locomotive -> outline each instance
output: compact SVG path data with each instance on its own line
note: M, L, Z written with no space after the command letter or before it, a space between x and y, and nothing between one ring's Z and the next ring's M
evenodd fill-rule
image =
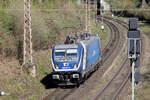
M78 85L85 80L86 80L89 75L93 72L98 69L98 68L101 63L102 58L101 53L101 43L100 38L97 34L93 34L86 32L81 32L83 33L79 33L71 37L67 37L65 42L63 43L55 44L52 49L52 71L52 78L57 85L60 86L74 85Z

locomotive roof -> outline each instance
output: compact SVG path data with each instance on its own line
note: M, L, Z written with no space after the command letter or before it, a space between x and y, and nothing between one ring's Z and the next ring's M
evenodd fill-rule
M78 33L73 36L66 39L67 41L65 43L61 44L57 44L55 45L55 49L59 49L72 48L78 48L78 45L76 44L83 42L84 44L88 44L93 41L97 40L99 36L97 34L93 34L86 32L80 32L82 33Z
M55 49L63 49L67 48L65 49L74 48L78 48L78 45L76 44L66 44L68 45L64 44L57 44L59 45L55 45Z
M95 34L93 34L87 39L81 40L81 42L83 42L85 44L89 44L94 41L98 39L99 36Z

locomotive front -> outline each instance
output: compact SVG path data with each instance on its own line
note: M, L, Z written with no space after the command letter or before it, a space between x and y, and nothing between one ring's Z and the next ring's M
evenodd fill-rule
M52 70L53 68L52 76L53 80L59 85L74 85L78 83L80 79L80 72L82 69L82 55L83 49L81 45L79 44L58 44L54 46L53 45L52 54Z

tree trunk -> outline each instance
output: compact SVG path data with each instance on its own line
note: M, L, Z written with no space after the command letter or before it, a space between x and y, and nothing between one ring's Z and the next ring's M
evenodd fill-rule
M81 5L81 0L77 0L77 4L80 5Z
M146 1L144 0L142 0L142 3L141 8L145 8L147 5Z
M150 0L149 0L148 5L149 7L150 5Z
M44 3L44 0L39 0L39 3L42 4Z

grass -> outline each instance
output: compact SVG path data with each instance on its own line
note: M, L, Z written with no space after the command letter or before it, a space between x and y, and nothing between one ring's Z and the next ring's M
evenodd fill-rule
M11 94L10 96L4 96L0 97L0 100L16 100L20 99L29 100L37 100L41 95L45 93L46 90L44 86L40 81L44 77L51 72L51 63L50 54L51 54L50 50L48 50L55 42L59 42L62 39L64 39L64 37L68 32L70 29L66 30L59 30L63 27L68 26L75 26L79 24L81 19L81 22L84 22L84 11L79 12L78 9L75 8L76 6L73 2L69 8L66 3L65 5L59 6L60 5L56 3L52 6L51 5L47 5L41 10L32 10L32 22L33 42L34 50L33 54L35 63L36 63L37 69L37 77L33 79L30 75L25 73L21 71L21 67L16 59L11 59L7 58L0 61L0 89ZM8 27L12 26L12 21L14 25L13 28L13 33L15 33L15 35L10 35L11 39L13 37L14 41L11 40L10 43L12 43L16 44L16 40L22 40L23 38L23 12L19 10L14 10L14 12L12 13L8 11L7 13L4 9L4 13L6 13L6 15L2 15L5 19L3 23L7 25L3 26L2 25L2 29L11 29ZM109 36L109 31L107 27L104 28L106 28L106 32L102 33L100 30L100 25L94 25L92 30L94 34L95 33L100 34L100 35L102 39L102 45L104 45L107 40ZM72 11L67 10L62 12L63 11L47 11L46 7L50 7L48 6L54 7L58 7L68 9L77 9ZM20 8L22 8L23 1L18 0L14 2L13 7L15 4L15 9ZM5 46L3 42L7 40L6 38L1 38L0 36L0 48L2 44L3 45L8 48L7 45L9 42L5 42L6 43ZM41 5L32 7L35 9L40 6L41 8ZM2 30L4 34L6 33L6 32ZM77 18L80 17L80 20ZM80 6L77 7L80 8ZM35 4L37 3L36 1ZM1 64L2 61L2 66Z
M150 65L147 66L149 67L147 71L147 72L142 75L143 79L142 80L143 87L136 90L136 100L149 100L150 96L149 93L150 95Z
M78 16L80 16L78 12L74 11L52 11L48 11L45 9L46 7L40 11L36 10L32 10L32 25L34 53L33 54L34 58L37 68L37 77L33 78L29 75L21 71L21 66L19 66L17 59L11 60L11 63L7 62L9 61L5 61L7 59L3 59L4 61L0 61L0 89L11 94L10 96L4 96L0 97L0 100L17 100L21 99L28 100L37 100L41 95L45 93L46 90L44 86L40 81L44 77L51 72L51 65L50 54L51 52L46 48L50 48L53 44L61 39L68 33L63 30L59 30L63 27L66 26L75 26L80 23L77 17ZM13 26L15 35L15 38L19 40L19 39L22 40L23 32L23 11L19 10L14 10L14 12L12 13L8 11L3 10L3 14L1 12L0 14L0 18L2 19L0 22L0 26L2 26L2 29L0 28L0 29L3 33L7 34L7 32L3 30L4 29L8 30L10 26L12 26L10 21L9 20L14 22L15 25ZM24 7L19 5L22 5L23 1L17 0L19 1L15 1L13 5L16 5L14 9L20 8ZM0 47L5 46L2 48L9 46L4 44L3 40L4 41L8 40L5 38L1 38L0 36ZM12 18L8 15L13 15L13 19L10 19ZM56 7L60 5L54 5ZM64 5L63 5L59 7L64 7ZM36 9L35 5L34 7L33 5L34 9ZM3 64L1 66L1 63L5 63ZM73 9L72 7L71 5L71 9ZM5 16L4 14L5 12L6 14ZM10 7L11 9L11 4ZM48 6L50 5L45 5ZM12 42L14 41L9 41Z
M13 23L11 14L7 11L4 11L3 5L1 3L0 6L0 27L1 31L5 32L2 34L6 33L5 34L12 36Z
M0 55L6 56L14 54L16 50L15 47L15 39L13 35L13 24L12 17L9 13L9 12L3 10L3 6L4 5L0 4Z
M146 68L148 68L146 73L145 73L141 75L142 81L141 79L143 86L144 87L136 89L135 92L136 93L135 100L149 100L150 98L150 94L149 96L150 92L150 63L146 66L149 66ZM149 29L150 25L149 23L147 23L139 22L139 29L143 30L142 31L142 33L146 34L150 39L150 27ZM128 21L128 18L120 17L119 18L123 20Z
M150 18L150 11L149 10L145 10L145 9L149 9L150 7L150 5L148 5L143 8L140 7L140 3L138 2L141 0L115 0L111 1L112 3L112 7L113 9L117 9L118 11L115 12L123 12L120 10L125 10L128 12L124 13L126 12L122 13L118 13L118 16L125 16L123 17L127 16L130 16L137 17L144 20L148 20L149 22ZM110 2L110 0L105 0L108 2Z
M4 39L0 37L0 45L2 45L4 41Z
M141 28L144 33L145 34L149 36L150 36L150 27L149 29L150 25L149 23L141 23L143 22L139 23L139 27Z
M105 46L108 40L110 34L108 33L110 32L108 27L104 24L104 31L102 32L101 28L101 24L96 24L98 25L94 25L94 27L92 29L92 33L97 34L99 34L100 35L102 44L101 44L103 48Z
M142 76L142 81L141 79L143 86L143 87L136 90L136 96L137 94L136 100L149 100L150 98L150 94L149 96L150 92L150 63L146 66L149 66L147 68L147 72L146 72L143 74L142 74L141 78ZM150 39L150 28L149 30L150 24L146 23L141 23L139 24L140 30L141 28L145 35L146 34Z
M41 94L45 91L44 86L43 87L41 83L40 85L40 82L38 78L34 79L27 74L25 75L26 74L22 75L23 74L16 76L13 77L13 76L6 79L1 79L6 81L5 82L4 84L1 80L0 84L1 82L1 86L5 86L2 88L0 88L6 91L7 92L11 93L11 95L9 96L2 96L0 99L1 100L17 100L22 98L22 99L24 98L26 100L35 100L35 98L38 98L40 95ZM28 99L31 98L32 96L36 97L33 99ZM6 83L7 85L7 86L5 85Z

